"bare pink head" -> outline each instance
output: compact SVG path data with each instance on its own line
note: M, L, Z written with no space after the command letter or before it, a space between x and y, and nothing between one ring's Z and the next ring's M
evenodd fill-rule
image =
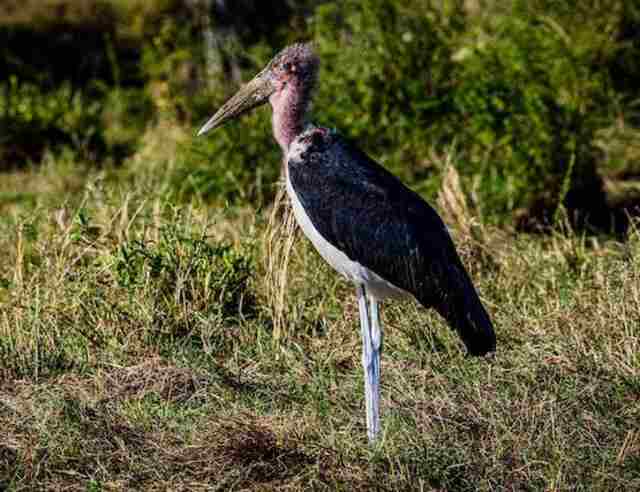
M285 48L274 57L260 73L244 86L226 103L218 111L199 131L200 135L221 125L225 122L269 101L273 109L273 134L285 153L291 142L304 128L306 114L309 108L312 92L316 83L319 65L319 59L314 52L310 43L296 43Z

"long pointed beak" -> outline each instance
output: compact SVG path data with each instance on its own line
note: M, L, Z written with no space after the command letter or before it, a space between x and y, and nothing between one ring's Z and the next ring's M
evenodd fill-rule
M275 90L270 78L267 70L264 70L246 84L232 97L201 127L197 134L199 136L222 125L227 121L237 117L267 102L268 98Z

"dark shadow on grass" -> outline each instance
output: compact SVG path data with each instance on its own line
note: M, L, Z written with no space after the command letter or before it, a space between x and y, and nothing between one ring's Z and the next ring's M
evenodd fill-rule
M272 379L267 382L251 380L244 377L239 373L234 373L220 365L214 365L213 370L215 376L219 381L242 397L267 399L277 402L281 407L297 404L303 404L307 401L302 396L300 391L296 391L289 385L284 382L286 380L280 377L278 373L274 373Z
M279 443L274 433L266 427L244 422L238 422L237 425L230 425L220 430L226 434L226 440L218 446L216 450L223 463L223 468L243 470L244 474L243 486L248 486L252 483L263 483L275 480L281 480L296 475L301 469L314 463L314 459L301 451L290 441L286 441Z

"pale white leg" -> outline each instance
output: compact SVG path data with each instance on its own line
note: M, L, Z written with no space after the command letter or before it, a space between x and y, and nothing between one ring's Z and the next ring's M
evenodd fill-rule
M366 415L367 421L367 432L370 443L375 442L380 426L379 418L380 372L380 360L381 334L378 316L378 307L377 302L374 298L370 298L371 306L369 305L364 285L358 285L357 290L362 340L362 362L364 371ZM371 317L369 313L369 307L371 307Z
M374 396L374 418L375 426L374 439L380 429L379 407L380 395L380 371L381 359L382 337L382 331L379 314L379 305L377 299L372 296L368 296L371 326L370 328L373 369L373 380L375 383L372 389L372 393Z

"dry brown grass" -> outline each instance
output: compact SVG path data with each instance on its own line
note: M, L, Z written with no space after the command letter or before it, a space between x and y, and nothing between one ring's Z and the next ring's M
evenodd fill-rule
M297 227L288 201L284 182L279 182L278 187L263 240L266 253L264 257L265 269L265 279L264 286L265 302L271 309L274 342L278 343L285 332L287 309L287 304L285 300L287 293L290 259L296 237Z

